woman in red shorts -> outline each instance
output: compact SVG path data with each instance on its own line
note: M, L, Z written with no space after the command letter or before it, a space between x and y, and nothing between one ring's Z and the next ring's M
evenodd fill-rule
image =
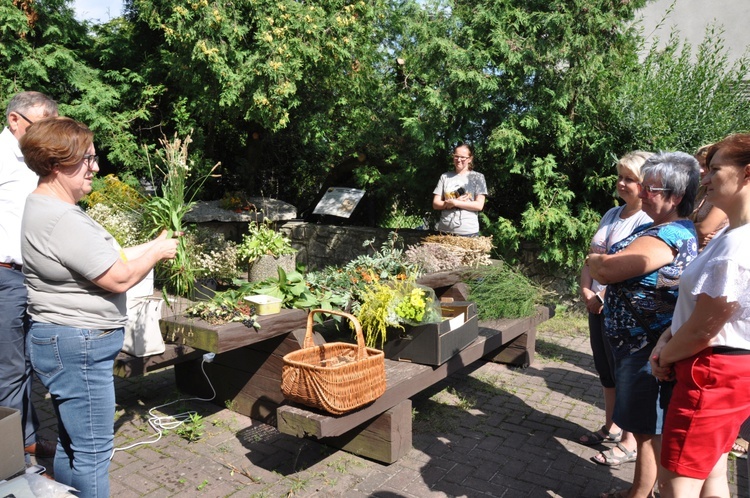
M750 416L750 293L750 253L747 248L750 243L750 134L737 134L728 137L712 146L707 155L709 171L703 181L707 188L707 199L727 214L729 225L715 235L704 250L682 273L679 292L671 329L663 334L652 353L651 362L653 374L660 379L676 378L676 382L666 416L662 438L661 465L658 481L662 498L708 496L721 498L730 496L727 480L727 457L742 422Z

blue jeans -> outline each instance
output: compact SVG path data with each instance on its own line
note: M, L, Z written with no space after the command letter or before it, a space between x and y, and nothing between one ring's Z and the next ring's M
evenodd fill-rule
M115 398L113 372L114 359L122 348L124 329L120 328L107 331L91 329L80 329L51 324L32 322L27 340L31 362L38 377L49 390L58 420L58 441L54 464L54 473L56 481L73 487L80 492L78 496L88 498L107 498L109 494L109 460L114 446L114 426Z
M33 444L36 439L36 432L39 426L37 416L31 401L32 385L32 370L26 348L26 332L28 325L26 310L27 291L24 285L24 277L21 271L0 267L0 406L17 409L21 415L25 446Z
M649 360L654 344L649 344L640 350L624 357L615 359L616 398L613 416L614 422L622 429L636 434L653 435L660 435L662 432L664 420L675 381L658 381L652 374Z

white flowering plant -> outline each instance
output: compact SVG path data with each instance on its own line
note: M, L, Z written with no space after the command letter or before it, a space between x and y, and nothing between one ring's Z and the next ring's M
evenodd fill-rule
M140 211L121 209L111 206L102 202L93 205L86 210L87 214L109 232L117 241L121 247L131 247L146 242L148 239L144 226L143 216Z
M228 283L239 276L241 272L238 263L240 263L239 253L237 244L225 238L224 234L201 228L197 228L189 230L185 235L186 246L194 265L196 279L212 279L224 283Z

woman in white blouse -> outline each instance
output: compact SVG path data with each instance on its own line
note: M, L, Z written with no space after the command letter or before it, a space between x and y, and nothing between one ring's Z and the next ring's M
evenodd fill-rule
M715 235L702 252L681 274L679 295L671 328L664 333L652 353L651 362L654 375L661 380L675 378L676 382L666 417L662 439L661 465L658 481L662 498L708 496L721 498L730 496L727 480L727 457L742 422L750 415L750 289L750 134L735 134L711 146L707 155L708 173L702 182L707 188L707 200L728 214L729 225Z

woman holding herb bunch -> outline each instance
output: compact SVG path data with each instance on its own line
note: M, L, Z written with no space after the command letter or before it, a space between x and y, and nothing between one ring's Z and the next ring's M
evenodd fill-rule
M58 438L54 464L55 480L78 490L81 497L109 497L109 460L113 449L115 401L113 363L123 345L124 327L127 322L126 291L141 281L158 261L175 258L177 241L164 232L153 241L123 250L111 235L76 205L91 189L92 180L99 169L92 133L86 126L69 118L60 117L41 120L33 123L19 143L29 168L40 177L38 187L28 196L22 223L22 249L31 323L27 339L27 347L34 370L50 393L58 420Z

